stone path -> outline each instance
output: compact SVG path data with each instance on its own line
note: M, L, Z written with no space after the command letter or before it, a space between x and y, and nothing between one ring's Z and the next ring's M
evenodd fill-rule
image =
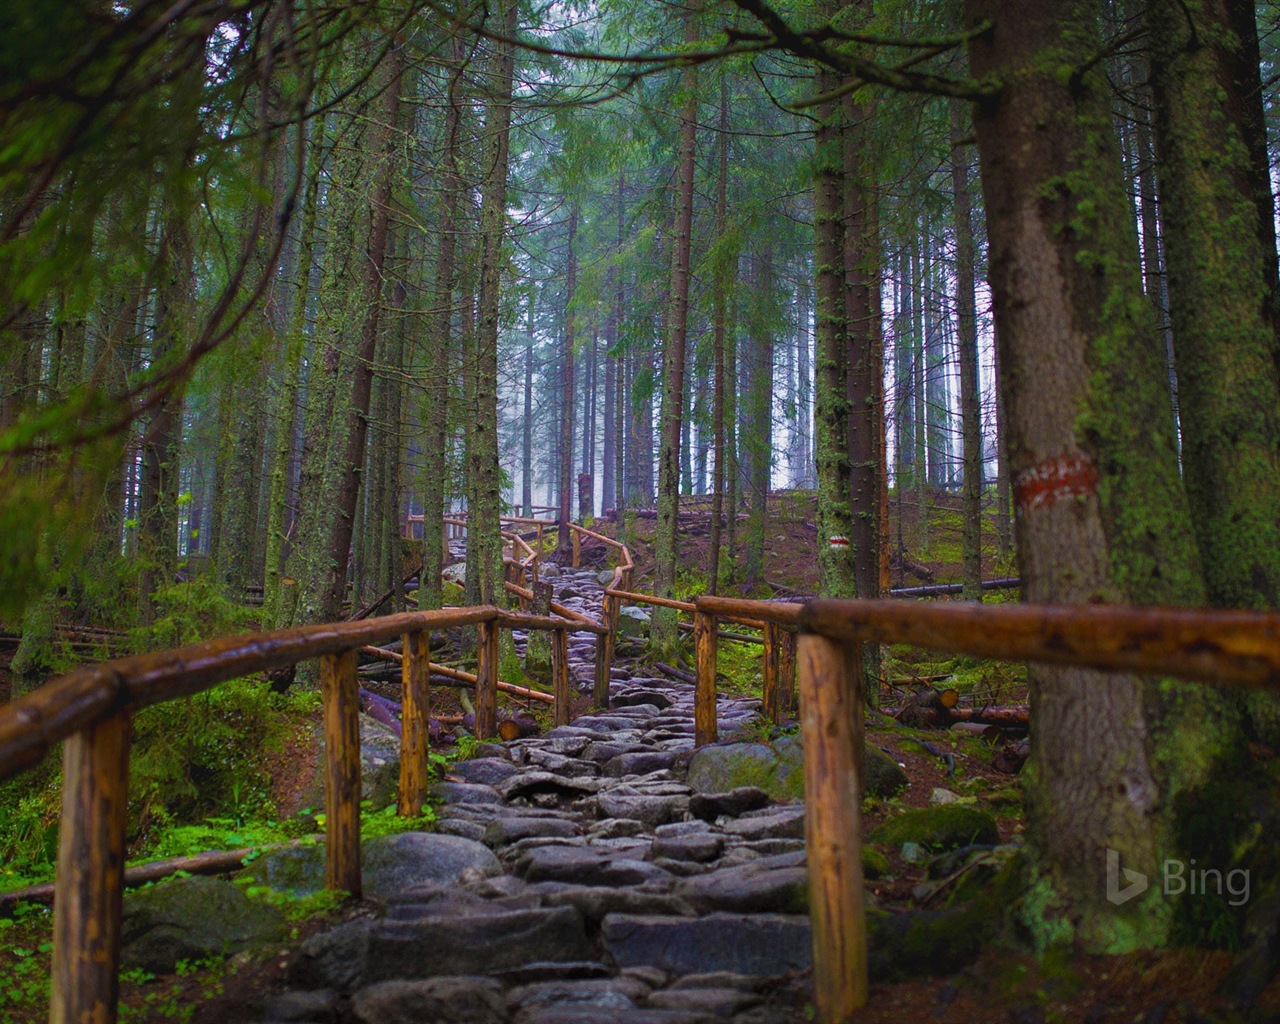
M728 786L732 773L715 751L693 752L692 686L643 676L634 663L621 662L614 671L610 708L535 738L481 746L472 760L457 763L435 792L443 802L437 833L396 836L397 868L370 893L380 911L309 938L289 969L292 988L264 1007L264 1021L354 1020L369 1024L447 1021L457 1024L686 1024L724 1020L754 1024L805 1020L810 952L801 804L776 804L762 788ZM592 573L563 570L556 581L557 599L572 608L598 609L600 586ZM721 699L718 710L722 735L741 733L757 720L758 700ZM570 640L573 678L582 690L591 687L594 637L579 633Z

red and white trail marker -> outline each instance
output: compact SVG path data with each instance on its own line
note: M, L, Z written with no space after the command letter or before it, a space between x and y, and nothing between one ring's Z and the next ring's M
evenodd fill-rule
M843 535L833 535L829 537L828 544L832 550L847 550L850 546L850 541L848 537Z

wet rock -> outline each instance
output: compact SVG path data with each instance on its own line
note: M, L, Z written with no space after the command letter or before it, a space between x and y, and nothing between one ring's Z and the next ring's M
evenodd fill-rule
M277 994L267 999L263 1004L262 1019L271 1024L278 1022L296 1022L308 1024L329 1024L337 1019L337 994L329 990L314 991L290 991Z
M597 806L602 817L629 818L638 820L651 827L682 819L687 810L689 801L687 796L674 795L668 796L637 793L623 793L616 790L602 793L597 798Z
M654 992L647 1001L648 1007L705 1013L721 1018L729 1017L739 1012L761 1004L763 1000L759 995L731 988L706 988Z
M439 977L422 980L395 980L383 982L362 989L352 998L351 1008L355 1019L363 1024L423 1024L434 1021L448 1021L452 1024L504 1024L506 1017L506 1002L500 985L490 978L473 977Z
M707 821L712 821L721 816L736 817L746 812L765 807L770 803L770 796L761 788L750 786L736 788L725 793L695 793L690 800L690 812L697 818Z
M643 775L654 771L671 768L676 759L674 751L641 751L624 753L606 762L603 769L604 775L617 778L628 775Z
M773 914L716 914L694 919L610 914L601 925L606 951L619 966L648 965L676 974L701 973L721 971L762 976L774 976L807 969L812 961L811 934L807 917Z
M365 895L374 898L384 898L414 887L426 884L450 885L456 883L466 871L471 870L485 875L498 873L502 870L497 859L489 849L480 843L456 836L431 833L408 832L372 840L365 844L362 856L362 870Z
M559 846L547 846L527 851L514 865L514 873L529 882L546 881L564 881L582 885L618 886L639 884L652 880L669 879L669 875L660 868L646 862L624 858L614 859L605 854L583 848Z
M440 782L432 785L429 792L433 798L447 804L497 804L502 802L502 797L493 786L486 785L451 782Z
M508 845L527 838L564 838L577 836L577 826L569 820L554 818L503 818L492 821L485 829L483 840L486 845L493 847Z
M679 861L707 862L717 859L723 851L725 842L723 837L709 832L677 836L656 837L652 843L650 855L651 859L667 858Z
M805 815L803 806L780 808L771 813L744 816L723 825L725 833L748 839L796 839L803 840Z
M570 906L544 909L490 912L475 908L466 914L444 913L411 921L353 921L308 939L290 966L291 980L304 985L350 991L379 981L416 979L452 974L465 975L487 973L526 964L532 951L543 961L582 961L591 954L581 915Z
M230 882L204 877L170 879L155 886L127 894L124 901L121 961L125 967L138 967L154 973L171 973L178 961L227 955L285 938L287 930L282 913L277 908L250 901L239 887Z
M611 707L618 708L646 704L654 706L660 710L668 708L672 705L673 699L668 693L654 689L632 689L620 693L614 696L611 701Z
M596 924L609 914L621 913L626 914L696 916L694 905L686 900L668 893L646 892L631 888L618 888L587 886L567 886L542 892L543 904L549 906L574 906L589 923Z
M459 761L450 766L449 774L456 777L459 782L493 786L518 773L520 769L507 758L479 758L470 760Z
M803 914L808 912L808 874L805 868L761 869L751 865L724 869L685 879L677 884L675 892L703 913L722 911Z
M599 780L584 778L575 778L558 775L545 771L533 771L523 773L506 780L496 788L501 797L507 800L522 798L529 799L538 793L548 793L556 796L569 798L597 792L601 787Z

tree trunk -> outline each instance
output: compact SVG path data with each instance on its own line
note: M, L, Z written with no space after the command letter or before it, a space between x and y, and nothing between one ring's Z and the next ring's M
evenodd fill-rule
M561 393L559 454L560 460L557 527L558 537L555 558L561 565L571 562L571 533L574 469L574 425L575 327L576 311L574 307L577 267L575 244L579 211L575 204L570 208L567 232L566 290L561 361Z
M481 190L481 285L476 350L476 409L470 430L470 484L473 496L470 511L469 548L475 548L479 603L505 605L500 528L501 499L498 442L498 344L502 255L507 216L506 204L514 65L513 39L516 30L517 6L513 0L504 0L499 27L507 39L494 41L490 97L486 112L486 130L491 148L486 158L487 173Z
M149 626L156 618L155 591L173 584L177 560L177 507L183 400L180 390L162 395L142 435L138 506L139 610L142 623ZM193 312L195 300L194 256L185 210L175 208L169 200L158 262L164 279L156 292L155 331L150 363L153 370L166 368L182 355L183 331Z
M1187 504L1180 483L1161 355L1150 307L1142 295L1137 247L1112 126L1108 85L1093 59L1099 49L1094 6L1084 0L1028 0L1015 4L966 0L967 24L990 18L998 26L969 45L974 76L1004 83L998 96L978 106L976 124L991 247L991 278L1008 419L1008 450L1017 508L1023 594L1031 601L1047 603L1123 602L1173 604L1198 602L1202 595ZM1033 858L1035 895L1022 915L1040 944L1074 939L1086 948L1115 951L1167 941L1175 905L1155 886L1125 902L1107 898L1109 858L1113 897L1118 865L1153 876L1167 857L1195 856L1197 844L1176 820L1189 812L1208 815L1200 790L1234 742L1218 696L1210 690L1087 670L1035 668L1031 673L1035 746L1026 776L1028 850ZM1060 67L1083 69L1067 77Z
M819 593L830 598L858 596L852 538L855 531L850 503L851 471L849 459L848 316L846 311L844 194L845 190L845 154L840 101L829 101L816 108L815 147L815 337L815 445L817 465L817 505ZM830 92L840 84L840 77L822 68L815 73L815 90L820 93Z
M658 519L655 537L655 593L663 598L673 596L678 556L679 474L685 395L686 340L689 298L698 96L698 66L691 64L682 73L682 91L686 99L680 117L677 206L673 244L669 325L664 340L664 376L662 394L662 432L659 463ZM671 650L677 639L676 617L672 609L656 608L652 619L651 640L659 653ZM697 39L696 8L686 11L685 42L691 44Z
M720 561L721 523L724 510L725 460L726 454L725 423L725 395L731 388L726 387L726 363L725 354L728 313L728 271L723 260L714 269L713 284L713 366L714 378L713 407L713 461L712 492L707 593L714 595L718 593ZM715 233L717 240L723 237L727 222L728 134L728 77L721 74L717 146L718 158Z
M960 106L953 106L951 168L954 208L957 336L959 340L959 364L963 459L962 530L962 577L964 600L982 601L981 531L983 464L975 282L973 229L970 208L968 159L961 148L967 125Z

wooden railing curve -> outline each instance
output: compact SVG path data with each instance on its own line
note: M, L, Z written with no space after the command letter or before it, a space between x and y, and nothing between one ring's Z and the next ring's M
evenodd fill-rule
M496 719L497 641L500 627L552 630L556 704L568 707L567 632L585 630L598 633L594 702L606 705L621 601L667 605L692 614L698 668L695 701L696 743L715 740L716 642L720 620L764 629L766 712L786 687L778 682L788 642L797 671L806 777L806 820L817 1019L824 1024L847 1021L866 1002L867 980L859 815L863 700L862 643L902 643L989 658L1046 662L1180 677L1221 685L1280 689L1280 614L1105 606L935 605L898 601L757 602L705 596L686 603L633 592L634 561L626 545L574 524L575 555L584 536L599 540L619 552L598 625L580 616L530 616L493 607L455 608L228 638L82 668L0 708L0 779L32 766L57 742L64 741L64 799L55 900L52 1018L54 1022L114 1021L124 850L124 805L132 714L147 705L200 692L230 678L320 657L326 745L327 885L359 893L359 757L356 649L403 636L404 725L399 805L402 814L419 814L425 794L430 629L464 625L478 626L477 734L491 735ZM538 552L532 557L510 560L523 573L536 571ZM508 591L532 594L508 579Z
M499 630L510 627L553 631L552 661L557 722L567 721L569 688L567 632L581 628L576 621L482 606L398 614L376 619L294 628L207 641L174 650L130 657L80 668L0 708L0 780L34 766L57 742L63 742L63 800L54 901L54 939L50 1020L58 1024L109 1024L116 1019L129 759L133 714L146 706L199 693L230 679L319 657L325 745L326 886L360 896L360 778L357 649L402 637L402 745L397 809L404 816L420 815L427 796L430 653L430 630L473 625L480 631L476 677L476 735L485 739L495 732Z

